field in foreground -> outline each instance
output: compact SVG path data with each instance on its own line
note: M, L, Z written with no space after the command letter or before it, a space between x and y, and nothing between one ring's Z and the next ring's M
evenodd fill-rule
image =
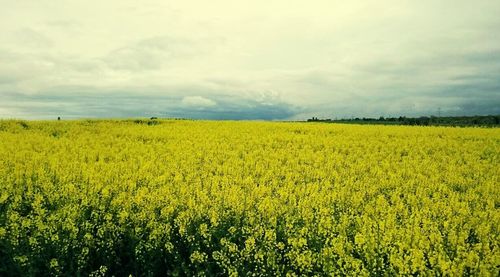
M473 274L499 276L500 265L500 129L384 126L369 126L305 123L169 121L27 121L0 121L0 275L103 275L251 275L380 275L411 274L466 275Z

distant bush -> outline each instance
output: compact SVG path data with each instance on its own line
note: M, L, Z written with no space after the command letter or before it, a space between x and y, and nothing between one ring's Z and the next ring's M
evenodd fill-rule
M378 119L374 118L367 118L365 117L361 118L333 120L329 119L319 119L315 117L306 121L310 122L312 121L321 122L344 123L357 123L362 124L364 123L391 124L410 125L425 126L492 126L490 127L500 126L500 115L492 115L488 116L469 116L447 117L425 116L413 118L403 116L386 118L381 116Z

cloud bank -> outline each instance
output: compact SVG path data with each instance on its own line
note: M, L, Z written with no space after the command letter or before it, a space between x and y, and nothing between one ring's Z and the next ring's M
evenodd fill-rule
M452 115L500 114L500 3L486 0L404 1L393 0L353 2L330 0L296 1L254 1L246 3L224 0L203 3L191 0L179 2L147 0L140 3L129 0L96 1L41 0L37 1L13 1L3 4L0 16L0 118L53 118L59 116L70 118L159 116L216 119L264 119L269 120L304 119L310 117L416 116L437 114Z

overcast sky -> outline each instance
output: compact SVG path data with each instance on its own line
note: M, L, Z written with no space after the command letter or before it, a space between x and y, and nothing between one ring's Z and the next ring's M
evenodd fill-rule
M439 109L442 115L500 114L500 0L412 0L366 0L362 1L312 0L258 0L248 1L226 0L199 1L133 0L0 0L0 118L147 117L151 116L220 119L304 119L314 116L329 118L341 117L437 115Z

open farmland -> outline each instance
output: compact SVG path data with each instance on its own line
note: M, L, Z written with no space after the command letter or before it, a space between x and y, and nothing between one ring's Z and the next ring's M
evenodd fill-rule
M472 274L498 276L500 269L500 129L353 125L302 123L162 120L37 121L0 120L0 275L135 275L287 275L397 275L401 274L462 275Z

